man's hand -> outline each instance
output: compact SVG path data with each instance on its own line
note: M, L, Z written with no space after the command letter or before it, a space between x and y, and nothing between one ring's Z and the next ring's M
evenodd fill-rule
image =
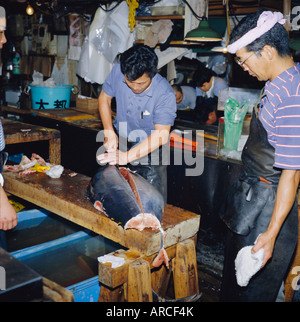
M252 252L257 252L260 248L264 248L264 256L263 267L272 256L275 242L279 232L286 218L290 211L293 206L295 198L299 184L300 178L300 170L290 170L284 169L281 174L278 186L275 204L273 212L272 217L267 230L262 234L258 237L257 242L253 248L252 247Z
M256 253L259 249L263 248L264 250L264 258L263 262L262 267L264 267L268 260L272 257L275 241L275 240L274 236L273 236L267 232L265 232L259 236L256 243L252 249L252 253Z
M11 204L10 204L5 192L2 187L1 185L0 188L0 229L3 230L8 230L14 228L17 224L17 215L15 210Z
M210 124L209 125L213 124L217 121L217 117L215 111L211 112L210 112L208 116L208 121L207 119L206 124Z
M104 133L105 137L104 142L104 144L103 144L107 152L113 152L117 150L118 144L118 137L114 131L112 130L105 130Z
M127 152L123 152L119 150L111 150L106 153L102 154L100 154L97 158L98 161L103 164L109 163L111 165L117 165L115 164L122 165L126 165L128 162L128 157Z

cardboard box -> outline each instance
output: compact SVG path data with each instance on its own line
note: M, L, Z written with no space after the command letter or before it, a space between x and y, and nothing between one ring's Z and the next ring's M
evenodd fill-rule
M79 95L76 99L76 110L77 110L93 114L99 114L98 101L98 99L96 99Z

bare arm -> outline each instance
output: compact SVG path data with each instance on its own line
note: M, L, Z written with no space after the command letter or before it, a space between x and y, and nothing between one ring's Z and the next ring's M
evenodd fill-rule
M11 204L10 204L6 194L4 190L0 184L0 229L3 230L8 230L14 228L17 224L17 215L15 210Z
M119 164L124 165L147 155L158 148L162 145L166 144L168 142L169 134L172 125L155 125L155 129L150 136L140 143L133 148L126 152L122 152L118 150L114 152L110 153L106 153L98 156L98 160L102 163Z
M253 252L257 252L260 248L264 248L264 258L263 267L272 256L273 250L276 238L287 216L293 205L297 191L299 183L300 175L300 170L283 170L280 178L277 190L277 194L274 208L272 217L269 225L267 231L260 235L255 246L253 248Z
M114 151L117 149L118 143L118 139L114 131L113 127L111 109L111 105L112 97L108 95L102 90L99 96L98 101L99 111L102 123L104 128L104 132L105 138L104 145L108 152L109 151Z
M153 131L149 137L133 148L127 152L127 157L128 163L145 156L147 155L161 146L167 143L168 141L171 125L155 125L155 131Z

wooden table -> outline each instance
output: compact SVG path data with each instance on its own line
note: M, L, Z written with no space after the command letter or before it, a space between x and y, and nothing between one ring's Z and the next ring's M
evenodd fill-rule
M43 127L20 122L10 120L6 119L1 120L3 127L6 145L12 144L23 143L38 141L49 141L49 158L50 162L59 165L61 162L61 138L60 131Z
M135 290L137 283L145 282L145 276L141 279L137 273L129 274L131 268L134 273L135 268L145 267L148 274L147 280L151 282L150 272L152 268L150 264L160 248L161 238L160 232L145 228L142 232L134 229L125 230L115 222L94 208L90 201L86 199L85 194L90 178L81 174L70 176L71 171L65 170L60 179L53 179L42 173L37 173L21 177L18 173L4 172L5 184L4 189L10 193L51 211L56 214L93 231L126 247L128 251L116 253L126 257L126 264L117 269L113 269L107 264L99 264L99 279L102 284L100 297L102 301L107 300L111 301L116 300L115 294L121 294L114 291L120 288L124 289L124 285L132 286ZM162 218L161 224L165 232L164 246L173 264L178 276L174 284L177 285L177 297L189 296L199 292L198 285L195 242L200 223L200 216L196 214L170 205L166 205ZM171 270L167 271L162 265L158 278L157 268L153 278L158 291L166 282L166 274L170 274ZM130 290L125 292L132 301L144 300L145 289L141 287L141 293L134 291L135 297L129 296ZM151 300L152 292L151 286L149 290L148 300ZM180 285L184 280L188 281L185 286ZM177 265L173 260L177 259ZM185 274L185 279L181 275Z

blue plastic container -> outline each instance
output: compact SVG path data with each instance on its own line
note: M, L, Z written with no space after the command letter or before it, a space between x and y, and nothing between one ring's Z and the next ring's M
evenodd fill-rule
M71 93L74 87L70 85L59 85L54 87L36 86L31 85L29 86L31 93L32 109L44 109L65 108L69 108L70 106Z
M98 301L100 290L99 276L96 276L78 283L71 286L65 288L67 289L73 293L75 303L76 302L98 302Z
M7 237L8 245L14 246L19 243L8 239L22 238L23 242L22 247L14 247L15 250L9 250L10 254L34 270L41 275L73 292L75 302L97 302L99 297L100 287L98 272L98 262L97 257L102 256L123 247L116 243L79 226L73 227L74 224L46 210L33 210L24 211L18 212L18 226ZM56 221L56 227L49 226L50 219L52 226L52 221ZM36 237L34 241L29 240L33 234ZM61 225L66 225L61 234ZM21 235L17 235L19 229ZM53 230L58 230L54 234Z

